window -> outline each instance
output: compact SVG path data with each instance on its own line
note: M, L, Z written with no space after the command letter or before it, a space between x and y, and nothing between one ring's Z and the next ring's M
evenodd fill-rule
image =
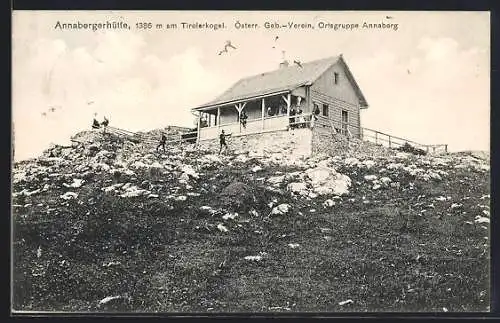
M334 84L338 84L339 78L339 73L335 72L334 73Z
M348 112L344 110L342 110L341 121L342 119L342 128L341 133L345 135L348 134Z
M327 104L323 104L322 109L322 115L326 117L328 117L328 112L329 108Z

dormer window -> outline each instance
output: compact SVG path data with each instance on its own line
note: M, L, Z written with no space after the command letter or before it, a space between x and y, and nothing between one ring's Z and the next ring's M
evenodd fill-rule
M340 75L336 72L334 72L334 84L338 84L339 76Z

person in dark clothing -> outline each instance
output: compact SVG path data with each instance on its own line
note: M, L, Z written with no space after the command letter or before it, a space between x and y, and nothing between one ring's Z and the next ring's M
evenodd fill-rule
M162 134L159 145L156 148L157 152L158 152L160 147L164 148L163 149L164 152L167 149L165 148L166 140L167 139L165 135L166 134Z
M245 128L246 128L247 121L248 117L245 111L244 110L241 114L240 118L240 122L244 129Z
M100 125L98 121L94 118L93 121L92 128L95 129L99 129L100 127Z
M292 129L296 128L295 120L296 111L294 107L293 106L290 110L289 114L290 116L289 121L291 130Z
M220 147L219 154L221 154L223 147L225 147L226 151L228 147L226 141L226 137L231 135L229 134L230 135L225 134L224 130L222 130L220 136L219 134L220 142Z
M280 110L280 114L282 115L286 115L287 113L287 106L285 105L281 105Z
M106 129L109 124L109 121L105 116L104 119L101 124L102 125L104 130L102 131L105 133L106 133Z
M299 107L296 114L298 117L296 119L298 123L297 127L300 128L304 128L305 126L305 119L303 115L302 114L303 112Z
M314 118L316 120L319 118L317 117L320 113L319 107L316 105L313 112Z

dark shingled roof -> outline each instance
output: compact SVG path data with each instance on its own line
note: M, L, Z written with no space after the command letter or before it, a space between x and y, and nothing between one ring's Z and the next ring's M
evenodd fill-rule
M302 64L302 68L294 64L287 67L280 68L277 70L244 78L240 80L222 94L215 99L198 107L200 108L218 105L244 99L265 95L282 91L288 91L307 84L311 84L315 81L333 65L340 60L344 65L348 77L352 83L360 100L361 106L366 108L367 104L366 101L341 55L309 62Z

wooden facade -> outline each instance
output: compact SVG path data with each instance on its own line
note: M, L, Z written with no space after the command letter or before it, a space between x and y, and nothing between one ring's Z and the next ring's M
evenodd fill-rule
M285 130L295 127L328 127L331 131L360 137L360 109L367 107L366 101L348 68L343 58L339 57L326 59L303 64L303 68L296 66L282 66L277 70L241 80L212 102L193 109L199 115L198 128L198 140L203 140L217 138L221 131L235 135L241 135L265 132ZM291 116L290 111L300 109L303 113L299 116ZM312 117L316 105L319 109L321 114ZM247 117L245 125L240 122L243 112Z

